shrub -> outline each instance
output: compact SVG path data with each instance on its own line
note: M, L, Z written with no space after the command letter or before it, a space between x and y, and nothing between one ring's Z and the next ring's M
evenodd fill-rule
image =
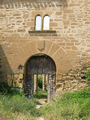
M0 93L2 94L6 94L10 96L10 95L14 96L12 95L24 95L23 89L19 88L11 88L8 84L7 82L1 82L0 85Z
M86 81L87 79L90 83L90 70L89 68L86 74Z
M81 118L85 116L89 116L90 110L90 101L88 99L83 105L82 103L80 114L79 112L79 117L81 117Z
M10 92L11 90L11 89L8 84L7 82L1 82L0 85L0 93L2 94L6 94Z
M42 83L43 77L40 75L38 78L38 87L41 88L42 88Z
M47 91L45 90L40 89L42 88L38 88L38 91L34 93L34 97L39 99L42 98L47 98Z
M78 92L68 93L63 94L59 96L58 97L56 100L51 101L51 103L47 105L46 106L41 108L41 110L43 113L45 118L49 120L52 120L50 119L55 120L88 120L89 115L90 111L90 89L85 89L87 90L82 90Z
M22 95L20 96L24 95L23 89L21 88L11 88L11 90L10 94L13 95Z
M19 113L17 114L22 113L27 114L27 112L32 115L35 116L39 116L40 114L40 113L36 108L35 106L37 105L31 100L22 95L23 96L17 95L10 96L6 95L0 95L0 100L2 107L3 105L2 109L7 112L14 113Z

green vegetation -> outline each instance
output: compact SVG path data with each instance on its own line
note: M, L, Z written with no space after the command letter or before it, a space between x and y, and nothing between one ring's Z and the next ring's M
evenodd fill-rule
M38 96L39 97L35 96L37 97L34 99L32 101L25 97L25 96L22 91L22 90L11 88L7 93L5 89L5 94L0 91L0 114L2 114L9 117L9 119L10 120L14 120L13 119L17 120L17 116L21 115L25 118L22 120L35 120L38 118L36 117L42 116L46 119L44 120L89 120L90 112L90 89L82 90L78 92L68 93L63 94L58 96L55 100L53 100L48 104L45 105L39 109L36 109L36 104L39 102L36 99L36 98L40 98L41 98L42 94L40 90ZM45 93L42 93L46 95L46 93L44 90ZM8 119L4 119L7 120L8 120ZM2 120L4 120L3 118Z
M0 93L5 94L10 93L11 92L11 88L8 86L7 82L1 82L0 85Z
M86 79L90 85L90 70L89 68L86 74Z
M43 77L44 76L40 75L38 77L38 87L35 93L34 94L34 98L39 99L46 98L47 100L47 90L43 90L42 87Z
M49 104L45 106L42 108L41 109L43 112L45 118L49 120L89 120L90 112L90 89L86 89L88 90L82 90L78 92L68 93L66 93L60 96L55 100L54 100Z
M38 91L34 93L34 98L38 99L45 98L47 99L47 91L45 90L43 91L42 89L38 88Z
M11 88L6 84L8 83L1 83L2 89L0 91L0 113L6 114L5 115L10 117L11 119L11 120L16 116L20 114L26 115L24 116L26 117L28 116L32 118L32 120L33 120L33 116L34 118L40 116L40 112L36 109L36 104L39 102L35 100L36 99L30 100L26 97L25 96L23 93L22 89L16 88ZM5 87L7 86L7 88L3 88ZM9 89L9 90L7 89L8 87ZM3 90L5 91L2 91Z
M41 88L42 88L42 82L43 78L42 75L39 75L38 78L38 87Z
M41 98L47 99L47 90L43 90L42 87L43 77L44 76L40 75L38 77L38 86L36 92L34 92L34 98L37 99L43 99Z

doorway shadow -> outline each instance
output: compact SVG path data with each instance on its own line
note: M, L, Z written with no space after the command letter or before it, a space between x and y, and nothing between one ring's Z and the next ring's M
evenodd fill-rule
M0 82L7 81L7 75L13 72L12 71L12 70L9 63L4 51L2 45L0 45Z

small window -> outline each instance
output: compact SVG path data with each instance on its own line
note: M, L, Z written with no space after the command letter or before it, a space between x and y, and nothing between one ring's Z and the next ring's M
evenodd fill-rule
M49 30L50 28L50 17L49 16L45 16L44 18L43 25L43 30Z
M41 16L36 16L36 23L35 30L41 30Z

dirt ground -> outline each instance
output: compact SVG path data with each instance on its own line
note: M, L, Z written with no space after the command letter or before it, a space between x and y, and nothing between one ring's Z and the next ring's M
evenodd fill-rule
M10 120L10 118L0 113L0 120Z

